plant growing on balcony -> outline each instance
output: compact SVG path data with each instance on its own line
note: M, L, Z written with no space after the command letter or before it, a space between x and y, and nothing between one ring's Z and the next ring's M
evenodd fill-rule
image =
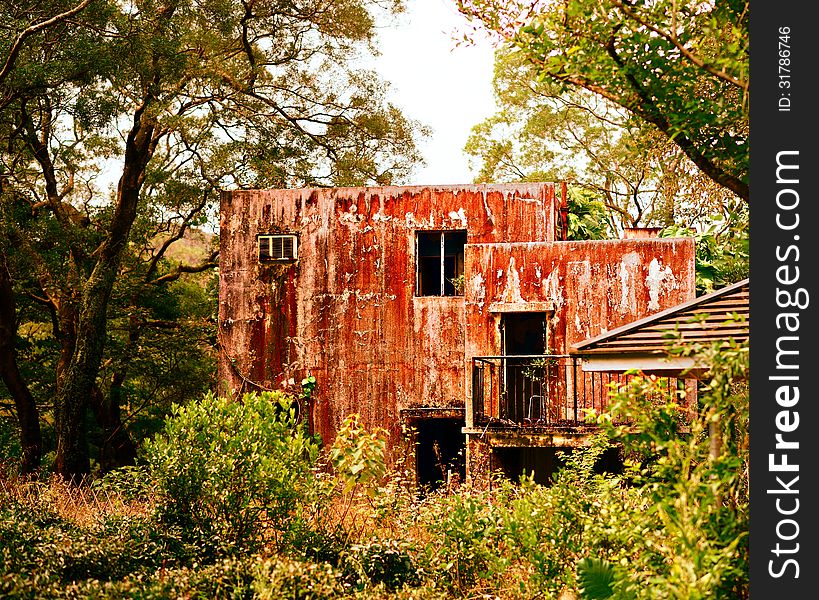
M539 380L543 379L547 376L553 374L555 368L558 364L558 358L545 356L542 358L532 359L526 367L522 370L522 374L526 377L533 380Z

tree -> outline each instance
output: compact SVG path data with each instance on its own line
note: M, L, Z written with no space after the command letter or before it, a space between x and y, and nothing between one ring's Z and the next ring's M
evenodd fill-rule
M586 90L627 110L629 114L671 140L704 175L748 202L748 0L707 3L664 0L636 3L619 0L592 2L585 0L520 2L498 2L494 0L459 0L460 11L510 43L533 67L538 79L552 81L564 90Z
M141 335L159 325L138 310L150 288L159 289L191 272L201 272L215 265L215 252L198 264L169 264L168 249L191 227L204 220L221 187L253 185L297 186L391 181L405 176L418 157L413 141L419 128L383 101L383 87L372 74L353 71L349 59L373 46L375 9L399 10L401 4L371 0L306 0L296 3L264 3L251 0L136 0L130 3L96 0L68 7L60 0L4 5L0 45L5 58L0 127L2 137L1 246L8 259L11 286L47 312L50 330L59 347L53 396L57 471L66 478L89 472L86 413L91 406L105 427L118 427L119 394L128 368L112 373L104 386L99 379L102 366L108 369L106 351L111 306L125 311L115 316L129 323L123 358L137 351ZM107 176L116 170L115 190Z
M496 51L494 87L499 112L474 127L465 149L480 167L478 181L532 181L554 179L566 181L591 193L606 206L617 229L647 225L667 226L681 222L691 226L708 226L712 214L721 213L737 199L733 193L706 177L673 142L653 128L630 117L628 112L607 100L582 89L566 89L550 80L539 81L535 67L519 53L502 47Z
M0 244L0 323L0 379L9 391L13 399L19 427L22 454L21 469L22 473L33 473L39 465L42 453L42 437L39 424L39 412L34 398L18 366L16 342L18 327L16 304L11 277L8 267L8 249L5 244ZM0 69L0 110L4 109L18 99L20 95L13 85L7 84L24 49L28 38L49 33L85 9L93 0L83 0L76 5L68 7L48 15L37 15L25 26L18 29L7 26L1 39L4 44L3 63ZM2 9L3 23L13 23L13 18L21 8L24 12L28 7L7 6L3 3ZM0 171L0 198L5 197L6 187L5 171Z

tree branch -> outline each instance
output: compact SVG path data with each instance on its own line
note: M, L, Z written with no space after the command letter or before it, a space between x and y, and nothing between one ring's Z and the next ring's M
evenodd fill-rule
M749 90L749 81L738 79L723 71L707 63L695 55L680 43L675 33L671 33L664 31L648 22L633 11L624 2L617 0L612 1L617 6L630 18L670 42L679 50L681 54L696 66L724 81L739 88L747 94ZM672 17L676 20L676 10Z
M150 279L157 269L159 262L164 256L170 246L184 237L185 232L187 231L194 216L203 210L207 203L209 195L207 189L203 196L202 202L193 208L188 214L183 217L183 221L175 234L171 235L168 239L164 241L160 247L152 257L147 270L144 276L143 281L147 283L153 283Z
M156 285L167 282L177 280L182 274L189 273L199 273L218 266L218 259L219 251L217 250L212 252L203 262L197 265L180 265L174 270L153 280L146 282L152 285Z
M0 72L0 85L4 81L13 68L20 51L21 51L25 40L32 35L47 28L66 20L85 9L93 0L83 0L77 6L44 21L31 25L18 34L10 49L5 63Z

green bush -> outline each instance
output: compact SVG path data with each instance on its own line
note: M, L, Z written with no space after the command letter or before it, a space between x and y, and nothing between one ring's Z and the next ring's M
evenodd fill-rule
M82 527L61 518L51 511L45 502L38 499L26 503L5 497L0 510L0 597L18 598L59 596L63 587L82 586L84 581L113 582L125 578L152 573L161 568L171 568L187 560L188 550L171 530L156 527L153 521L144 517L118 517L101 519L88 526Z
M407 585L417 585L419 581L419 576L407 543L396 540L380 540L376 538L366 543L352 545L343 558L343 566L354 574L356 581L361 588L382 584L386 590L394 590Z
M252 588L253 578L253 569L257 559L254 557L250 559L225 558L210 565L194 565L190 567L163 568L151 573L135 574L116 581L102 581L90 579L73 582L60 589L55 589L48 597L91 600L118 600L122 598L137 598L141 600L165 600L171 598L216 598L228 600L250 600L254 597Z
M655 598L747 598L748 455L747 424L747 386L737 385L747 366L747 350L728 346L712 356L711 377L702 384L699 405L683 408L654 381L636 378L612 397L610 408L630 424L622 428L606 415L599 416L601 435L567 455L550 488L523 477L520 484L498 479L488 491L463 486L454 494L433 493L420 497L407 488L404 477L384 478L383 441L377 432L364 432L355 416L348 418L327 455L326 473L317 464L318 442L297 419L290 401L281 394L246 395L241 402L207 396L198 404L176 409L161 434L147 445L142 466L111 473L86 495L48 484L0 488L0 598L248 598L425 600L446 597L556 598L568 590L588 599L648 600ZM615 443L627 459L624 474L597 474L596 462ZM131 516L101 516L85 525L90 497L106 497L105 512L134 510Z
M441 587L462 592L472 587L486 586L488 581L507 567L508 561L499 543L502 532L499 507L503 502L498 502L493 493L463 488L459 494L448 497L436 496L421 506L419 520L432 539L426 545L423 556L425 571L433 576Z
M582 513L589 557L600 555L618 566L612 587L620 597L650 598L744 598L748 595L747 395L738 381L747 376L748 346L728 343L718 348L696 348L701 358L707 357L710 370L700 389L697 407L679 407L673 398L664 397L661 383L638 378L612 396L611 409L629 422L629 426L616 426L603 415L599 421L610 438L622 444L631 457L624 478L629 486L612 486L595 500L596 511ZM677 425L682 410L688 410L688 432L682 434Z
M207 556L220 556L254 553L267 543L278 549L283 549L303 526L302 513L303 506L320 501L314 470L320 445L296 419L295 405L283 393L246 394L240 401L206 395L202 401L183 407L175 406L162 431L145 445L145 461L157 495L159 517L164 524L180 526L189 540L197 544Z
M303 562L280 556L258 562L254 569L253 589L255 598L259 600L277 600L285 598L289 600L323 600L342 596L347 589L340 572L327 563Z
M572 588L576 585L574 571L576 560L587 551L587 538L583 516L596 510L594 504L606 479L594 473L594 465L609 444L605 438L594 438L589 447L577 449L565 457L565 466L555 474L553 484L547 487L537 484L530 478L522 478L519 488L505 483L508 497L501 510L501 525L499 534L508 557L526 567L531 576L530 588L556 598L565 587Z

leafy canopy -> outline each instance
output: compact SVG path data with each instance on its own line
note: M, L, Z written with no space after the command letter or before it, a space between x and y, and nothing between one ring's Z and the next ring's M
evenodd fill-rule
M706 2L660 0L638 3L609 0L600 2L585 0L522 2L499 2L495 0L459 0L460 11L510 44L533 66L538 80L549 80L566 89L582 89L609 100L675 143L707 177L748 202L748 1Z

